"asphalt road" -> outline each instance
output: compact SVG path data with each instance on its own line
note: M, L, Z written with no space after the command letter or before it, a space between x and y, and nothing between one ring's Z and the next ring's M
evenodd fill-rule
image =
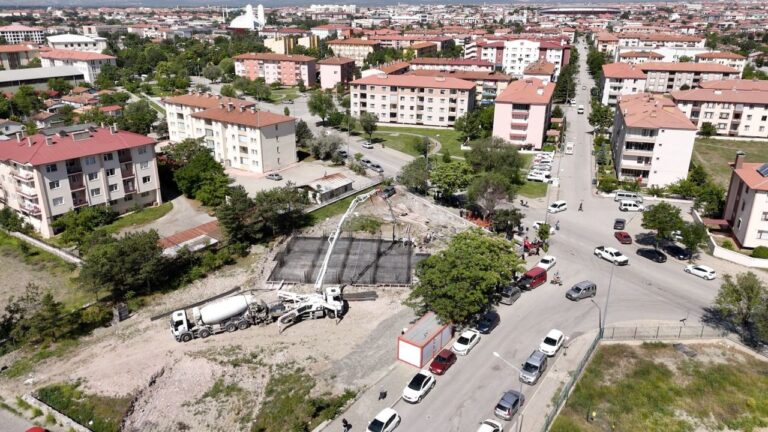
M560 188L550 188L548 202L565 198L570 208L565 212L549 216L550 224L560 220L561 230L552 236L550 254L557 256L558 262L552 271L558 271L565 282L562 286L545 284L530 292L526 292L513 306L500 306L501 324L491 335L485 336L468 356L461 358L445 376L439 377L436 388L418 405L409 405L401 401L394 406L403 419L398 430L418 432L429 430L454 431L473 431L484 418L494 418L493 408L504 391L521 387L516 370L493 356L494 350L515 367L522 364L550 329L557 328L572 338L598 327L599 311L590 301L572 302L564 298L565 291L576 282L587 279L597 283L598 291L594 300L603 308L602 314L607 326L632 320L678 320L686 317L688 325L695 325L713 299L719 286L719 281L704 281L683 272L684 263L671 258L664 264L657 264L635 255L636 245L619 245L613 235L613 219L624 216L628 221L627 229L633 236L642 231L640 213L621 213L613 199L592 196L590 184L592 176L591 137L587 118L589 111L589 89L594 85L585 68L586 47L580 44L581 64L576 102L588 108L583 115L577 115L575 107L565 109L569 124L566 140L576 142L574 155L560 155L559 166ZM593 248L602 244L616 247L629 257L630 265L618 268L593 256ZM526 223L546 218L544 207L526 209ZM528 401L537 390L536 386L522 385L523 391ZM505 425L505 430L516 430L519 415ZM583 200L584 212L577 212L578 205ZM527 261L530 268L537 260L533 257Z

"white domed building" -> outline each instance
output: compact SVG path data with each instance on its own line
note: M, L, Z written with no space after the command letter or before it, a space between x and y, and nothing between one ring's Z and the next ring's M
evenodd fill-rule
M265 26L266 22L263 5L258 5L257 8L256 15L251 4L246 6L244 14L237 17L231 21L229 28L236 31L238 30L243 31L247 30L250 31L260 31Z

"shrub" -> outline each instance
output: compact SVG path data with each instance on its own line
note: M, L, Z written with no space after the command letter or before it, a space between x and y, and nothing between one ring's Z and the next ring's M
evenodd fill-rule
M618 180L611 178L600 178L598 185L598 189L602 192L606 193L610 193L617 189L618 185Z
M752 251L751 256L755 258L768 259L768 247L764 246L758 246Z
M735 250L735 246L731 240L726 239L726 240L723 241L721 247L722 247L729 250Z
M666 190L664 187L652 186L647 189L647 191L648 195L656 197L663 197L665 194Z

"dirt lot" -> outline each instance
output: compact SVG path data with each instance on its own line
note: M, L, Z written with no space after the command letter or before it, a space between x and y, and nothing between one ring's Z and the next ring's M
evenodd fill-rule
M150 321L151 317L212 296L238 286L248 289L262 289L258 294L268 301L276 301L276 292L265 288L264 282L272 267L275 250L258 248L243 262L158 299L119 325L99 330L83 340L78 348L60 358L46 360L36 366L32 374L16 379L3 378L0 382L0 393L6 400L50 383L82 379L85 391L110 396L130 395L136 398L133 412L127 417L126 431L210 431L243 429L253 417L264 395L264 387L270 376L297 365L302 367L318 381L317 391L331 390L338 394L347 388L358 389L372 383L395 359L395 338L415 317L400 303L409 290L402 288L378 288L378 301L351 302L349 312L340 322L330 319L302 322L279 334L275 325L222 334L203 340L179 344L171 337L166 318ZM435 211L418 199L399 193L394 201L402 223L399 228L404 233L411 232L424 252L435 248L464 223L461 219ZM379 197L359 207L359 213L388 217L390 211ZM339 220L336 216L309 231L329 230ZM423 240L429 235L433 237L427 245Z

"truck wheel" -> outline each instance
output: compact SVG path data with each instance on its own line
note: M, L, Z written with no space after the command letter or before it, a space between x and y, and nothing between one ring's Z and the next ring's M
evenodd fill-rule
M211 335L211 331L207 329L202 329L199 333L200 338L204 338L203 339L208 337Z
M182 342L188 342L192 340L193 338L192 334L188 333L183 333L180 338Z
M233 332L237 330L237 326L234 322L230 322L225 326L225 330L228 332Z
M329 317L327 318L335 319L336 317L336 312L332 310L329 310L327 316Z
M237 323L237 328L241 330L243 330L247 329L250 325L247 321L241 321Z

